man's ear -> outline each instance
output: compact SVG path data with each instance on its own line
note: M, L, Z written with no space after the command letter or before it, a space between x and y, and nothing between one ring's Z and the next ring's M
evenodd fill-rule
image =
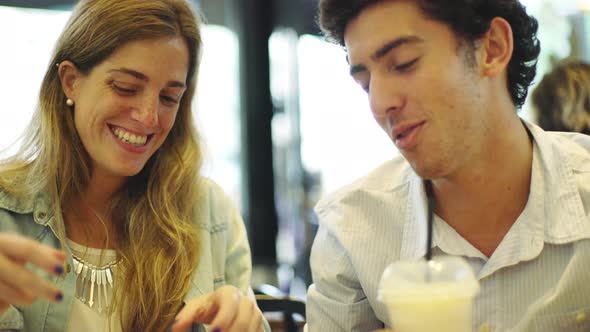
M62 88L67 98L74 100L76 99L77 89L79 85L79 81L82 75L74 63L68 60L65 60L60 63L58 67L58 73L60 80Z
M480 41L482 49L482 58L481 65L482 73L486 76L496 76L502 74L512 58L514 46L513 34L511 26L504 18L496 17L490 22L490 27L484 36Z

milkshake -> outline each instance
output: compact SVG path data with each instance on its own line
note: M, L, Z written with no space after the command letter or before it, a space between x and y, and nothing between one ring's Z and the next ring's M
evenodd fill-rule
M448 332L466 332L472 330L472 311L473 299L479 290L479 285L470 267L462 258L451 256L438 256L429 261L422 260L416 261L399 261L391 264L384 272L381 281L379 291L379 299L387 306L393 327L396 332L423 332L427 331Z

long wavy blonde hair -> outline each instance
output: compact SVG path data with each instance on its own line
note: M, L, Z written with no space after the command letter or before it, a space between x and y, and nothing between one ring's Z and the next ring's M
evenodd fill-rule
M197 185L202 156L196 130L193 126L191 106L195 91L201 48L200 19L185 0L82 0L76 6L58 41L41 86L38 108L25 135L23 146L16 155L4 161L0 166L0 187L16 195L34 195L43 190L50 194L60 241L65 244L64 208L76 200L87 188L91 174L91 162L75 128L73 113L65 103L66 99L60 83L56 64L65 60L73 62L81 72L87 74L120 47L128 42L170 36L181 36L186 42L189 50L190 60L186 91L180 103L175 123L167 138L139 174L128 179L127 183L112 199L109 214L112 220L115 250L121 259L118 267L111 311L119 314L123 331L164 331L172 322L190 285L191 277L198 263L199 251L198 235L192 219L199 192Z
M590 134L590 64L574 60L569 60L555 67L552 71L545 75L539 84L532 93L532 100L537 112L539 125L546 130L559 131L570 131Z

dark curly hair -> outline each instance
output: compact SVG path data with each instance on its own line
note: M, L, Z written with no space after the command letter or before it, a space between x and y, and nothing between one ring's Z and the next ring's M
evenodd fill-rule
M508 67L508 87L513 103L517 108L521 108L526 99L529 87L535 77L537 61L540 51L540 43L537 37L538 23L536 19L528 15L524 6L517 0L415 0L416 3L428 17L446 24L462 39L474 45L475 41L480 38L488 31L492 19L496 17L503 17L511 26L513 31L514 49L512 57ZM348 23L359 15L361 11L367 7L385 0L319 0L319 6L318 23L327 40L344 46L344 32Z

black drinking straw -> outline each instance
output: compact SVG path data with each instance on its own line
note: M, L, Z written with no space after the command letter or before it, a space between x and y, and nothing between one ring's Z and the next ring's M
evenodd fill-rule
M432 244L433 222L433 218L435 206L435 200L433 192L432 184L430 180L425 180L424 182L427 199L428 209L427 214L428 218L427 227L427 236L426 261L430 261L432 257Z

